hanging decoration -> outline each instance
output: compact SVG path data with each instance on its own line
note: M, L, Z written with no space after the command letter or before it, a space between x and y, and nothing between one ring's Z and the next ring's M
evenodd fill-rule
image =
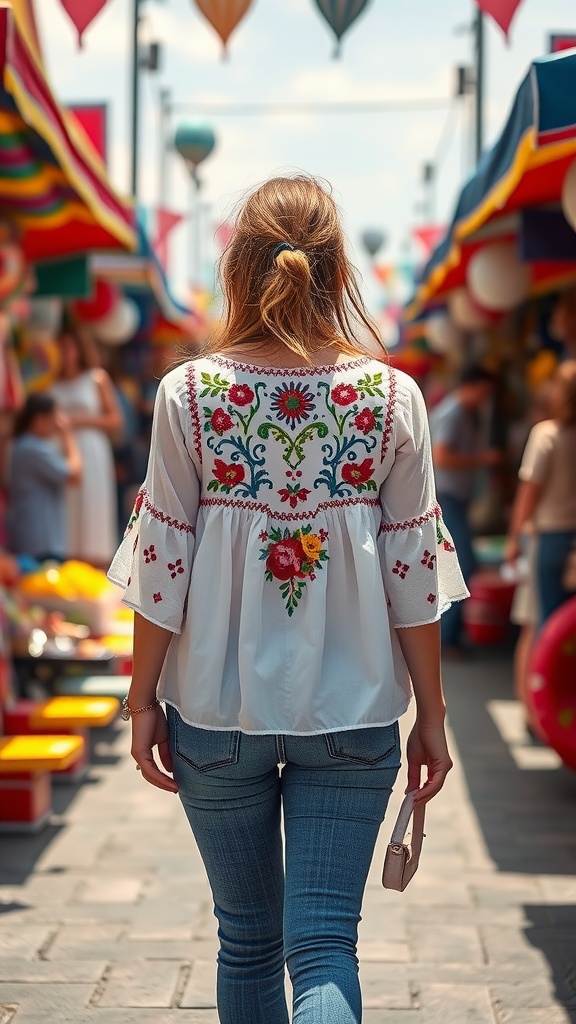
M84 32L104 7L108 0L60 0L61 4L72 21L78 33L78 46L82 48L82 37Z
M488 326L491 322L489 314L483 310L475 303L466 287L458 287L448 294L448 308L451 318L457 327L465 331L479 330Z
M467 269L467 281L472 299L487 310L499 312L509 311L520 305L528 297L532 276L530 264L521 262L518 258L515 246L507 242L497 242L482 247L472 256Z
M85 323L93 324L103 320L111 314L120 301L120 295L117 288L102 278L95 278L93 294L89 298L78 300L72 303L72 308L77 317Z
M374 227L373 229L367 229L362 233L361 238L362 243L365 250L372 260L380 250L386 244L386 237L383 231Z
M313 0L320 12L336 36L337 42L334 56L339 57L341 50L341 41L343 36L353 23L368 5L369 0Z
M99 342L108 346L117 346L125 344L136 334L139 326L140 318L138 306L135 301L124 296L107 317L94 325L94 334Z
M495 21L501 29L507 38L512 21L516 12L522 0L476 0L478 7Z
M196 5L205 18L212 26L222 41L224 54L226 54L228 40L234 30L250 8L252 0L195 0Z

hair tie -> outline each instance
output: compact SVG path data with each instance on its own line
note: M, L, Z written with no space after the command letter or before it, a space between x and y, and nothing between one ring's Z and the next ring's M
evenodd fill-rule
M297 251L301 247L285 242L278 245L275 249L273 255L273 259L276 260L278 256L281 252L286 250L291 251Z

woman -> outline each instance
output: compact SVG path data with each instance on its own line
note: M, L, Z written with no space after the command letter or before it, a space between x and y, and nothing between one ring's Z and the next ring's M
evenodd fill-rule
M80 485L68 491L68 549L70 556L101 567L107 566L117 543L116 483L110 435L122 428L122 415L109 377L104 369L88 367L79 339L68 330L60 337L61 367L60 379L51 389L60 408L68 414L82 457L84 471Z
M537 423L530 432L519 473L520 482L512 512L506 550L506 560L515 561L520 553L520 536L530 521L537 536L536 571L540 627L571 594L563 586L563 576L568 557L576 538L576 477L574 458L576 447L576 360L566 360L559 367L549 394L552 418Z
M408 788L419 788L422 765L428 773L417 799L427 801L439 791L451 764L446 744L439 662L439 615L450 602L466 595L451 541L441 523L434 493L426 410L414 381L361 351L354 325L376 334L360 298L334 201L318 181L301 176L269 180L245 201L222 266L227 319L212 351L171 371L161 382L156 404L148 475L109 577L126 588L125 601L135 609L134 673L125 708L133 724L132 754L148 783L179 794L206 865L219 923L218 1006L221 1024L287 1024L283 969L287 963L293 986L294 1022L352 1024L362 1018L356 951L357 925L370 860L400 762L398 719L410 702L410 673L419 708L408 744ZM280 822L283 810L286 863L284 871ZM168 724L157 700L167 702ZM156 745L164 771L153 760Z
M54 398L48 393L31 394L16 419L15 438L11 447L9 463L9 497L8 522L11 550L16 554L28 554L41 561L52 559L62 561L67 557L66 534L66 493L79 486L82 473L82 462L70 425L65 415L58 412Z

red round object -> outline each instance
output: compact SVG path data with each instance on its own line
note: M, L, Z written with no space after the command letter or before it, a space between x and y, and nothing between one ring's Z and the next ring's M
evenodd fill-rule
M97 277L94 282L94 293L90 298L75 301L72 305L75 312L80 319L87 323L94 323L107 317L113 310L119 301L120 297L118 290L110 283Z
M465 603L463 609L463 619L466 634L472 643L484 645L495 645L504 642L508 631L510 613L515 586L501 577L497 571L483 571L474 575L469 583L470 597Z
M542 737L558 754L567 766L576 771L576 596L561 606L547 621L535 645L530 666L530 679L528 699L531 715Z

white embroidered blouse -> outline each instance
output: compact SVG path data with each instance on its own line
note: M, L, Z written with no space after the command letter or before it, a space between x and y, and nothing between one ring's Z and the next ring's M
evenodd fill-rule
M157 695L176 707L187 723L210 729L239 729L248 733L309 734L393 723L408 708L411 687L394 628L434 622L452 602L468 596L451 539L443 524L435 496L427 416L423 398L413 379L368 356L332 366L289 369L263 368L216 355L184 363L163 378L157 395L148 472L108 578L125 589L125 602L151 621L173 632Z

